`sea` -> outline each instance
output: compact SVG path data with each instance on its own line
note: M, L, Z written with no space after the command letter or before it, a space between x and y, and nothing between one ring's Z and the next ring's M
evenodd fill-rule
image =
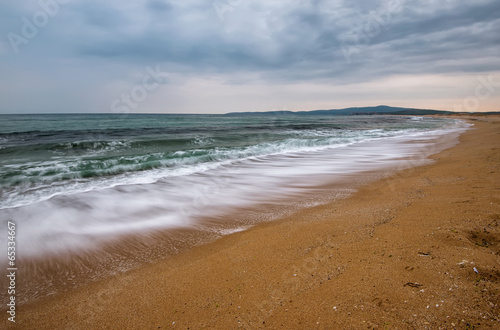
M459 135L470 127L458 119L408 116L334 116L279 114L246 115L104 114L42 114L38 115L0 115L0 227L0 245L6 248L8 222L16 224L16 252L20 269L23 264L26 289L22 296L25 302L57 292L63 287L77 287L78 277L94 280L136 267L142 263L166 257L188 246L198 245L225 235L244 230L264 221L269 221L300 208L313 206L350 195L371 173L388 173L428 162L427 157L457 143ZM0 266L7 267L7 257L1 257ZM115 248L120 244L125 244L127 253Z

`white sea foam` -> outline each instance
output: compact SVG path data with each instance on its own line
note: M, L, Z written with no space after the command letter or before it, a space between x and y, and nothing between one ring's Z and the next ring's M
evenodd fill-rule
M310 130L295 132L291 132L292 136L287 139L273 142L266 141L250 146L235 148L194 149L183 151L175 151L169 156L161 152L138 155L116 157L105 160L99 159L89 159L76 156L68 156L64 158L54 158L48 161L32 162L25 162L15 166L10 165L10 171L20 173L10 178L12 182L23 182L10 188L6 187L2 190L3 197L0 203L0 209L23 206L49 199L58 195L64 195L115 187L121 185L153 183L163 178L188 175L214 169L220 166L258 157L289 154L300 152L313 152L335 148L340 148L364 141L365 142L388 137L413 134L411 130L389 131L375 129L363 131L351 131L347 130L336 132L333 136L331 131L318 131ZM92 172L90 177L82 177L82 167ZM144 164L151 164L151 169L143 170ZM420 131L414 134L428 134ZM312 136L316 139L307 139Z

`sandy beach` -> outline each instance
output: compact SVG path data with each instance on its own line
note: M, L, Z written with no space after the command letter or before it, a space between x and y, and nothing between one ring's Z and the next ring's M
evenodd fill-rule
M475 127L461 135L459 144L431 157L433 164L408 169L364 186L353 196L325 205L304 209L280 220L262 224L168 258L71 291L56 295L19 307L15 325L3 318L3 326L27 329L163 329L167 328L194 329L274 328L295 329L388 328L411 329L496 328L500 326L500 230L498 226L500 219L500 118L496 117L467 118Z

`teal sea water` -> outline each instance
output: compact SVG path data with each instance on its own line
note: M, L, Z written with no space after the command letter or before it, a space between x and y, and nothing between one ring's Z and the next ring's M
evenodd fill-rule
M0 178L1 194L0 209L31 204L57 195L110 187L122 184L149 183L168 177L194 174L253 157L314 151L348 145L359 142L404 134L438 129L450 124L449 120L375 116L369 117L267 116L161 115L16 115L2 116L0 124Z
M255 205L276 198L290 198L316 186L360 172L378 169L418 153L438 136L460 132L466 127L461 121L444 119L398 116L319 116L281 115L274 116L202 115L81 114L65 115L0 115L0 218L4 221L16 221L22 229L18 244L21 255L32 257L95 246L95 242L124 234L193 226L201 216L218 216L224 210ZM407 144L415 139L420 143Z

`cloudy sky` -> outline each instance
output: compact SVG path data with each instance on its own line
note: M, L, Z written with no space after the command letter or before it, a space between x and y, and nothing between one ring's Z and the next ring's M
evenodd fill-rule
M496 0L413 0L178 0L148 0L126 1L71 0L11 1L1 0L0 8L0 113L136 112L143 113L223 113L233 111L296 110L326 109L384 104L409 107L472 111L500 110L500 1Z

